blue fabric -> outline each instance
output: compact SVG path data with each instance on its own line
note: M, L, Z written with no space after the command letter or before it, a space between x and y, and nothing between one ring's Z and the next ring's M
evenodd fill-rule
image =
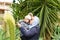
M19 20L19 22L21 25L21 27L28 27L28 24L23 21L24 20Z
M20 26L25 28L25 30L29 30L28 24L23 21L24 20L19 20L19 23L22 25ZM24 36L23 35L20 31L20 36Z
M22 31L23 37L22 35L23 40L38 40L39 38L40 28L38 24L37 26L33 27L29 30L28 31L24 29L26 28L22 27L20 29L21 33Z

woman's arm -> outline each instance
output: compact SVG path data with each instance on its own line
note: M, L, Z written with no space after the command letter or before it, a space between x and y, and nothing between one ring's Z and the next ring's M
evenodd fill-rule
M35 28L37 27L32 28L29 30L25 30L25 28L23 27L21 27L20 30L22 33L24 35L29 37L34 35L39 32L36 30L39 30Z

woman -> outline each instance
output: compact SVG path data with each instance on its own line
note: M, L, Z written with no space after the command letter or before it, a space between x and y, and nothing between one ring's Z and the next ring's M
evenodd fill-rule
M29 16L28 14L25 18L26 25L28 22L27 28L28 26L28 29L24 27L19 23L18 24L19 27L21 32L23 35L21 38L23 40L38 40L39 38L39 33L40 29L38 23L36 26L35 24L33 28L33 24L32 26L33 23L30 24L31 18L30 14ZM30 28L30 26L31 26L31 27Z

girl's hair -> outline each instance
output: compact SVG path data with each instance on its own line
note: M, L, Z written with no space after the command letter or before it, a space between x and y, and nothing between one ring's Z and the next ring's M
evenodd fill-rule
M28 15L33 16L32 12L31 12L29 13L28 14Z

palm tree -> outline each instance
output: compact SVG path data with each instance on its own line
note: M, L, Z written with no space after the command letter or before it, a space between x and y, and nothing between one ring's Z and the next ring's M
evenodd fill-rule
M58 20L57 11L59 11L60 9L60 1L58 0L24 0L26 1L19 0L19 3L15 3L15 1L12 5L13 11L14 16L17 22L17 18L19 20L21 18L24 18L24 16L30 12L31 12L35 15L37 15L40 19L40 36L44 37L44 40L51 40L52 37L53 39L53 35L52 35L54 31L54 26L55 24ZM23 16L23 17L22 17L22 16Z

